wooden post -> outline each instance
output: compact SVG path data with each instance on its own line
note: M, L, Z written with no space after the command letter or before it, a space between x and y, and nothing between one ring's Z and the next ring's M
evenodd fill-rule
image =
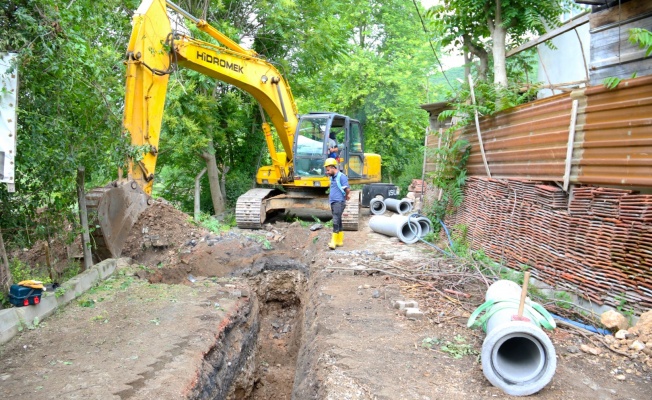
M89 231L87 211L84 186L84 179L85 167L79 167L77 174L77 190L79 207L80 221L82 228L82 243L84 263L84 271L88 269L93 265L92 260L92 256L90 247L91 245Z
M569 133L567 147L567 151L565 163L565 171L563 179L563 190L568 191L570 180L570 176L572 165L572 158L574 146L575 130L576 121L579 101L575 98L572 102L571 118L569 128Z
M201 178L206 172L208 168L204 168L195 178L195 184L194 207L194 220L197 224L200 219L200 197L201 187L200 182Z
M6 291L8 292L13 280L9 266L8 258L5 250L3 238L1 228L0 231L0 261L2 261L2 275L0 275L0 278L4 278L0 282L6 286ZM2 277L3 274L6 277Z
M483 162L485 167L486 172L488 177L491 178L492 176L488 165L481 133L480 129L478 113L477 109L475 109L475 122L478 139ZM473 104L475 106L476 102L475 100L473 80L471 75L468 75L468 78L470 86L470 91Z

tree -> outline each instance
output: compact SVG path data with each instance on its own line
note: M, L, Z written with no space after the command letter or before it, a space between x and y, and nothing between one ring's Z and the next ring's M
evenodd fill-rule
M442 5L431 8L430 13L436 24L444 33L444 44L463 44L461 46L480 58L482 65L485 61L485 55L491 53L493 60L493 68L494 84L503 88L507 86L506 48L518 45L526 41L529 35L543 35L549 27L555 27L559 25L559 18L561 14L568 11L571 4L569 0L538 1L534 0L444 0ZM481 78L483 69L481 66Z
M316 74L300 77L300 87L313 89L300 92L298 102L301 111L318 110L331 110L348 115L361 121L365 134L366 151L381 154L383 162L383 179L396 180L422 146L428 116L418 107L426 101L426 81L428 73L432 69L433 57L412 2L395 1L351 1L342 12L343 20L352 34L349 43L351 48L348 56L331 64Z
M0 189L0 199L3 211L0 217L0 225L14 232L23 232L23 239L28 242L35 237L44 236L51 227L41 224L35 214L35 209L46 207L49 221L72 221L76 219L72 210L76 202L75 178L77 167L83 165L91 176L90 185L104 184L117 175L117 166L124 161L124 154L116 150L120 139L121 111L124 87L123 56L130 29L129 16L137 4L137 0L111 0L100 2L85 0L66 2L51 0L8 0L0 4L0 50L18 52L16 68L20 78L17 125L16 194L9 194L4 187ZM8 242L22 240L16 233L6 237Z

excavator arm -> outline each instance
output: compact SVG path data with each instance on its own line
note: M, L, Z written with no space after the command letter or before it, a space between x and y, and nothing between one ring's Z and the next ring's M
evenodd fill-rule
M237 87L253 96L268 115L279 137L284 153L277 153L268 124L264 123L263 129L273 164L278 176L286 177L291 175L287 169L293 157L293 141L298 119L298 111L289 86L284 78L273 65L259 56L252 50L246 50L201 19L195 18L170 1L160 0L144 0L133 16L133 28L127 52L127 73L124 127L131 137L132 144L137 146L148 145L149 149L141 160L130 164L130 179L135 180L147 194L151 193L169 74L179 66L191 69ZM184 34L173 32L168 12L169 8L189 19L200 29L218 41L219 45L198 40Z

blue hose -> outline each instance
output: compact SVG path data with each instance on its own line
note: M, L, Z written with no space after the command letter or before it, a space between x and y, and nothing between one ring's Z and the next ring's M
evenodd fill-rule
M437 250L449 257L454 257L451 254L435 245L430 243L426 241L421 238L418 240ZM413 233L415 233L410 223L413 217L417 218L423 215L421 215L417 213L413 213L413 214L408 215L408 226ZM442 225L443 227L443 223L439 220L439 221ZM450 235L449 237L449 242L450 240ZM444 229L446 229L445 226Z
M597 328L593 326L584 324L579 322L562 317L551 313L552 317L557 320L559 320L580 328L596 333L603 335L609 335L612 333L611 332L605 329Z

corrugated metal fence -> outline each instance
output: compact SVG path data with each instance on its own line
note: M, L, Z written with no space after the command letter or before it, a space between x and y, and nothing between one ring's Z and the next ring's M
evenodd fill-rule
M571 184L582 184L639 186L652 187L652 76L625 80L613 91L602 86L590 87L528 103L480 120L480 128L489 169L494 178L520 178L563 182L566 172ZM471 124L459 132L460 136L468 140L472 147L467 169L469 175L486 176L475 126ZM573 136L573 129L574 133L570 170L566 171L566 164L569 135ZM577 101L576 115L573 116L573 101Z

